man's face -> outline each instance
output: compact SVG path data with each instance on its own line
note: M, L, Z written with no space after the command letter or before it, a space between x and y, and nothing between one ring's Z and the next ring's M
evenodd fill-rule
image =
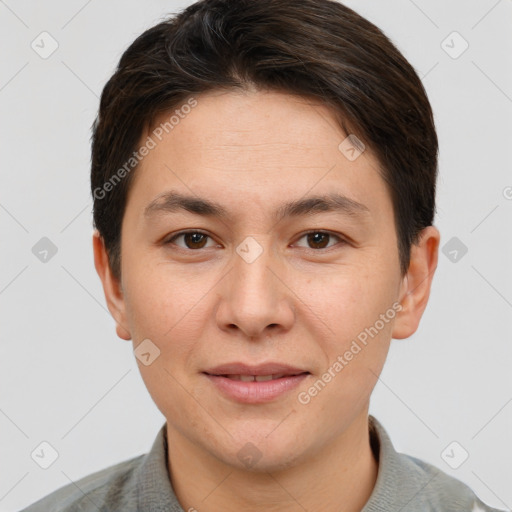
M394 328L396 307L402 285L392 204L387 188L377 171L378 163L368 149L352 162L338 147L348 134L343 134L328 107L289 94L218 92L197 96L197 105L164 136L142 161L129 194L122 227L122 262L123 320L135 347L148 338L161 352L150 365L138 364L146 386L172 431L197 448L230 465L243 467L248 441L257 447L258 468L269 470L292 465L318 453L353 427L366 422L369 398L385 360ZM270 362L283 363L308 374L299 378L285 378L290 388L275 395L265 395L272 383L226 382L229 378L208 376L216 366L229 363L262 364ZM225 211L223 216L190 212L182 208L157 208L165 202L162 195L171 192L217 204ZM361 205L339 201L340 208L329 211L318 207L283 210L285 204L336 194ZM358 340L359 352L352 343L366 331L366 345ZM348 361L345 352L354 354Z

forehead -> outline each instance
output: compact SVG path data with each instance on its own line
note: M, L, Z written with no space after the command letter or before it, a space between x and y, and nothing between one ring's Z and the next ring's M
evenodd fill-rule
M348 134L344 133L330 107L310 99L279 92L250 92L217 91L195 97L195 107L181 110L179 105L171 112L163 114L141 140L148 136L154 140L155 146L141 162L136 170L130 193L140 199L138 207L146 212L149 204L170 189L180 188L183 192L211 199L218 203L240 201L263 207L267 205L277 211L280 199L305 197L309 190L314 195L338 193L367 206L375 215L383 214L390 201L385 184L379 173L379 164L368 147L356 159L350 160L345 152Z
M207 150L210 157L214 157L216 152L224 160L225 151L242 154L239 150L244 149L243 157L247 158L251 151L259 155L266 154L279 157L281 161L288 158L292 164L296 159L293 154L303 157L301 150L317 151L310 156L320 163L331 157L329 150L325 158L319 159L320 153L330 149L337 149L340 142L347 137L335 118L333 108L314 99L275 91L230 91L213 91L195 97L196 106L180 116L172 114L181 112L186 106L186 102L176 106L174 110L160 116L153 127L163 132L162 137L172 143L172 133L190 148L197 148L202 152ZM172 118L171 127L168 122Z

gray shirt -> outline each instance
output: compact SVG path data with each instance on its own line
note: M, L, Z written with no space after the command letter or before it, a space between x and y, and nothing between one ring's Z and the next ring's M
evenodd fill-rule
M157 435L150 452L101 470L63 487L25 508L23 512L104 512L111 511L134 512L185 512L178 502L171 485L167 462L166 424L164 424ZM429 464L413 457L396 452L386 431L374 417L369 415L369 423L371 446L379 464L377 480L371 495L362 512L463 512L498 511L481 502L466 485Z

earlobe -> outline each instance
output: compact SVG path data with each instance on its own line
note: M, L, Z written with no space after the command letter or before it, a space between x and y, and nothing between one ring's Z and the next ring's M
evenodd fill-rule
M127 341L131 340L131 336L128 330L122 326L118 323L116 323L116 332L119 338L120 338Z
M410 337L417 329L428 302L433 277L437 266L440 237L439 231L432 225L422 230L417 244L411 245L411 255L409 267L407 273L402 279L399 300L403 308L397 316L395 322L392 333L392 338L401 339Z
M95 267L102 284L108 309L116 323L116 334L122 339L127 340L131 340L131 335L129 331L125 326L127 324L126 319L124 298L120 282L112 275L104 242L97 230L94 230L93 237L93 245L94 261Z

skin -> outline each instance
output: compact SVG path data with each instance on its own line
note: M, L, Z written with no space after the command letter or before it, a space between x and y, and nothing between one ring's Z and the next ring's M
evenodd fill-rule
M352 162L337 147L346 137L327 107L298 96L251 89L243 92L219 91L198 96L198 105L145 157L137 170L122 223L121 281L112 277L102 239L96 232L93 238L95 264L119 338L133 341L134 348L148 338L160 349L160 355L148 367L137 361L144 381L154 401L167 420L171 482L183 509L207 512L244 509L254 511L360 511L375 486L378 466L370 448L367 422L370 396L387 357L391 338L407 338L415 332L426 306L437 261L440 236L434 225L423 230L418 244L413 246L408 274L401 276L392 202L370 147ZM237 361L255 364L271 361L284 362L311 372L299 387L265 404L242 404L222 396L201 372L217 365ZM272 214L282 203L334 191L366 205L370 214L360 218L337 212L324 212L274 221ZM403 309L307 404L298 403L298 393L308 390L347 349L360 332L373 324L398 301ZM159 195L168 189L216 201L230 213L223 219L181 211L144 217L144 208ZM247 263L235 250L247 236L252 236L264 251L253 263ZM236 454L249 441L257 447L262 456L255 466L248 469ZM196 229L209 235L200 242L183 236L166 245L174 233ZM304 232L313 229L332 234L310 241Z

